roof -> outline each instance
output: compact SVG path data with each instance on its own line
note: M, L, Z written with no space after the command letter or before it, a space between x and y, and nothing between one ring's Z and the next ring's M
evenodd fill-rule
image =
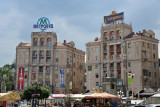
M57 41L57 46L62 47L64 46L62 43L58 42Z
M29 46L27 47L31 46L31 43L22 43L22 42L18 45L21 46Z

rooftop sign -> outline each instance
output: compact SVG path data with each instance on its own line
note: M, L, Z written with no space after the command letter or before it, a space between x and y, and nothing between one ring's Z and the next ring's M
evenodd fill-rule
M107 24L114 23L116 21L120 20L124 20L124 12L118 13L117 13L114 11L111 12L113 13L109 16L104 16L104 23Z
M44 17L40 18L37 22L37 24L35 24L34 23L33 28L38 28L42 30L46 30L48 28L53 28L53 24L50 24L50 22L48 18Z

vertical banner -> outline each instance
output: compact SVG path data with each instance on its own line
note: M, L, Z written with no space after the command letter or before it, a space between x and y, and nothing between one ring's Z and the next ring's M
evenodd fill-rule
M69 89L72 89L72 82L69 82Z
M60 69L61 78L60 79L60 84L61 82L60 86L62 87L65 87L64 83L64 79L63 75L64 75L63 69Z
M19 68L19 72L18 81L18 90L23 90L24 84L24 68Z
M128 73L128 84L132 84L132 73Z

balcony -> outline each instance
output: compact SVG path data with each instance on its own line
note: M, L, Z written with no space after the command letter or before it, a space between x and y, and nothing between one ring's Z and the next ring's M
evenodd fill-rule
M144 77L143 75L144 79L149 79L149 75L144 75Z
M107 77L109 78L102 78L103 80L103 82L117 82L117 78L111 78Z
M116 50L117 52L121 52L121 48L117 48Z

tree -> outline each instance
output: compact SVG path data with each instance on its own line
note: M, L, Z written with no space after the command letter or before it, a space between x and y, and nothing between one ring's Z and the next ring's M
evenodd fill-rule
M48 98L50 93L49 94L49 90L44 87L38 86L39 85L35 85L33 86L29 86L24 89L23 95L21 95L22 99L24 96L24 100L25 99L28 101L34 97L34 98L41 99Z
M9 65L5 65L4 67L0 68L0 77L1 85L0 83L1 88L1 92L4 91L4 92L9 91L13 90L12 89L13 83L13 74L11 70L11 66Z

